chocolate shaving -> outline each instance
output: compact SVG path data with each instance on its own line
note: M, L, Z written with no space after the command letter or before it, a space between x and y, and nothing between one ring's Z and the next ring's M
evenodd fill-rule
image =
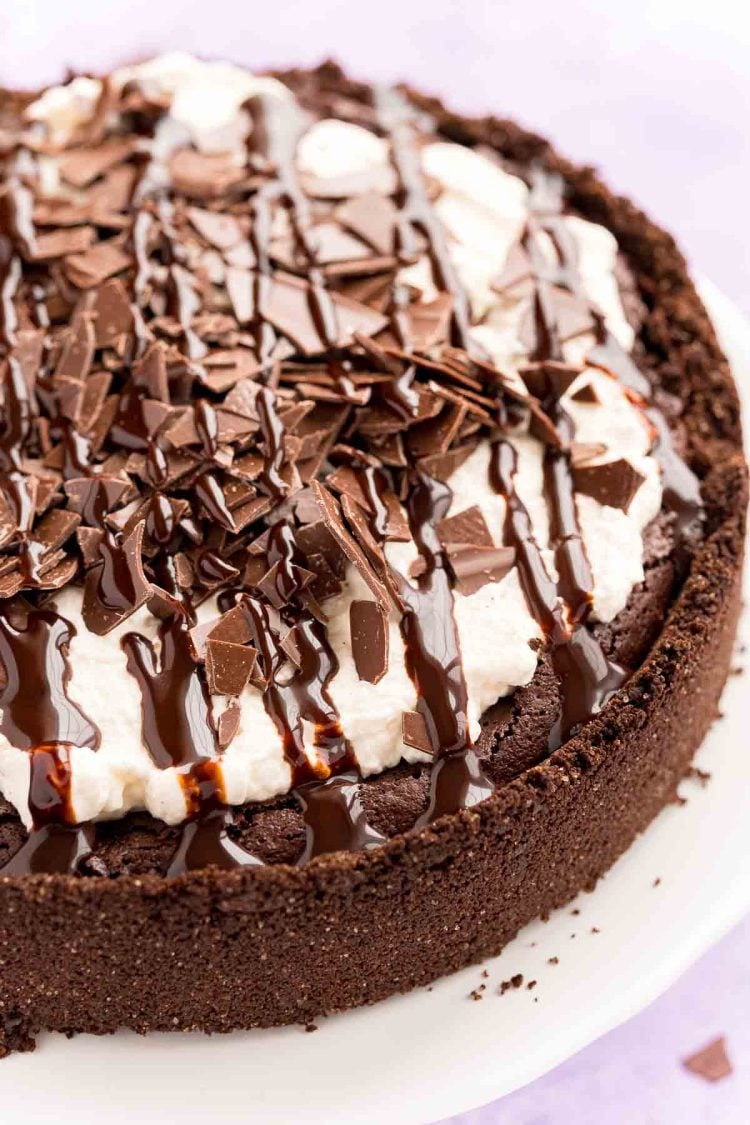
M683 1059L683 1066L692 1073L710 1082L716 1082L732 1074L733 1068L727 1053L725 1036L721 1036L696 1053Z
M593 383L589 381L583 384L573 392L571 393L570 398L574 401L583 404L599 405L601 401Z
M516 557L514 548L463 544L452 544L446 549L456 581L456 588L463 595L470 596L487 584L500 582L514 566Z
M374 570L362 550L346 529L341 518L338 505L329 491L319 481L313 481L311 486L320 510L321 516L327 528L347 558L357 569L378 603L387 613L391 601L387 589Z
M403 712L402 719L402 739L406 745L429 755L433 755L434 751L431 742L426 722L421 713L417 711Z
M475 545L485 547L494 547L494 541L488 528L483 514L479 506L475 505L453 516L445 518L436 524L436 530L443 546Z
M217 723L217 736L219 748L223 751L230 745L239 730L241 715L241 709L237 702L233 700L219 716Z
M254 649L243 645L216 639L211 635L207 641L205 651L206 672L210 693L217 695L237 696L241 694L249 680L255 666L257 654Z
M86 626L97 635L106 634L119 625L148 600L152 592L152 587L145 575L141 556L145 524L141 521L133 530L124 542L120 543L111 535L104 536L100 548L101 561L88 570L85 581L82 614Z
M574 486L577 492L590 496L601 504L627 511L630 504L645 478L630 462L624 459L592 465L573 465Z
M326 350L326 343L319 333L311 303L311 289L308 283L298 278L278 273L273 278L268 299L263 308L264 315L281 332L288 337L303 354L309 356L319 354ZM386 318L366 306L332 292L330 299L335 318L335 338L332 343L341 348L351 343L356 332L373 335L386 326Z
M387 619L382 607L375 602L364 600L353 600L350 605L350 626L352 653L359 679L374 684L378 683L386 673L388 666L388 645L389 639Z
M398 212L388 196L372 191L351 198L336 208L335 213L337 219L346 227L360 237L374 249L384 255L389 255L393 253Z
M100 242L81 253L70 254L65 258L64 269L69 280L80 289L89 289L99 285L113 275L121 272L130 266L130 257L114 239L107 242Z

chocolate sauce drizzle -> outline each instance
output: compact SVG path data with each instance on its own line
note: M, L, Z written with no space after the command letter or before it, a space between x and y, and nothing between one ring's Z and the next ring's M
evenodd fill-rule
M167 875L173 877L211 866L226 870L242 866L258 865L260 861L229 835L231 822L227 810L220 759L198 762L181 778L191 818L182 826L179 841L168 868Z
M161 622L159 630L160 647L158 653L151 642L138 633L128 633L122 638L121 645L127 656L128 670L138 683L141 692L143 740L155 764L160 768L183 765L216 755L218 748L209 695L202 667L195 662L192 651L187 620L177 614Z
M627 672L608 659L580 616L580 602L566 603L564 591L570 586L563 574L558 585L551 581L532 530L531 520L515 488L516 454L510 442L502 441L493 445L489 479L496 491L506 498L505 541L515 547L521 583L530 611L538 622L550 648L554 668L559 680L561 700L560 713L549 734L548 745L550 751L557 749L575 729L597 713L626 680ZM562 509L561 497L555 492L555 507ZM557 490L559 477L556 473L551 482L553 489ZM585 604L590 605L590 591Z
M13 875L43 872L73 872L91 850L94 831L92 827L74 825L75 815L71 799L70 747L76 746L98 748L100 731L66 693L71 670L66 656L73 631L73 626L51 610L29 611L25 621L13 623L0 613L0 665L4 674L4 682L0 694L0 731L15 748L28 751L30 759L29 806L33 824L22 847L2 869L2 874Z
M469 352L471 321L467 297L459 281L451 259L444 230L429 201L414 134L414 111L405 98L394 88L380 87L375 92L375 103L380 123L390 141L393 161L401 185L397 200L400 208L398 229L398 250L402 260L415 260L418 250L413 230L418 229L427 239L427 248L437 286L453 297L452 318L455 344ZM396 316L397 324L404 321Z
M449 486L419 473L410 490L407 506L412 533L425 566L415 585L402 580L399 593L405 607L400 626L405 646L406 667L417 691L417 710L423 717L435 761L432 771L428 809L420 818L420 824L430 823L436 817L476 803L491 792L492 786L484 777L471 741L468 714L468 697L453 609L452 583L447 567L447 558L436 531L436 524L447 515L452 496Z
M33 751L37 746L58 742L97 749L100 738L99 730L66 693L71 671L66 653L75 629L64 618L49 610L31 610L23 623L12 623L4 614L0 614L0 663L4 672L4 683L0 692L0 732L18 749Z

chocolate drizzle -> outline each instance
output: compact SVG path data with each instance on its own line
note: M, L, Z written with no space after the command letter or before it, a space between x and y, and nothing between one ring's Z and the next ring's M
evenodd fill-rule
M204 869L210 866L225 869L256 865L260 862L229 835L231 821L227 809L220 764L214 761L198 762L186 775L181 778L192 817L182 828L178 845L171 860L167 873L168 877L175 877L192 870Z
M120 642L127 656L128 669L139 684L142 700L143 741L158 768L182 765L215 755L217 748L216 733L210 706L210 699L202 668L194 660L187 621L178 614L162 622L159 631L160 647L158 655L153 645L141 634L127 633Z
M453 615L453 595L446 555L434 526L447 515L452 495L447 485L420 474L412 485L407 504L412 532L425 567L416 584L402 582L398 591L406 609L400 623L404 641L407 669L417 689L417 708L424 718L433 754L440 755L466 751L471 744L467 711L468 700L457 631Z
M32 819L32 826L22 846L2 868L2 876L18 876L55 873L74 874L93 850L95 831L92 825L74 825L75 816L71 803L71 769L69 759L69 744L62 742L51 742L34 748L30 754L29 808Z
M467 298L457 277L450 255L444 231L430 203L420 165L419 151L414 139L414 111L404 97L395 89L381 87L376 90L376 107L379 120L390 141L393 159L400 182L398 231L398 249L402 260L413 260L416 253L415 228L425 236L436 284L453 298L452 316L455 345L468 351L470 346L470 314ZM403 334L403 319L397 312L395 318ZM399 306L398 291L395 297L396 311Z
M73 872L92 848L93 828L74 826L75 814L71 798L71 771L69 753L72 746L98 748L100 735L98 729L68 697L66 689L70 674L67 651L74 628L51 610L29 612L24 623L12 624L4 614L0 614L0 662L3 674L3 685L0 691L0 730L10 744L30 754L29 807L32 823L27 839L19 850L2 869L4 875L20 875L44 872Z
M97 749L100 737L98 729L66 692L71 670L67 658L69 642L75 631L69 623L51 610L35 610L28 613L25 622L13 624L4 614L0 614L0 661L4 675L4 682L0 694L0 731L16 748L32 751L38 746L57 742Z
M314 620L300 621L289 629L293 642L296 667L291 666L277 630L273 628L266 606L246 596L239 604L248 621L252 642L258 653L261 671L266 683L263 697L265 706L280 735L285 756L290 766L295 786L350 767L353 763L352 753L342 730L339 717L328 692L328 686L338 667L321 623ZM303 720L313 725L315 747L322 755L312 763L305 750Z
M515 451L508 442L494 444L489 476L493 487L506 498L505 538L515 547L522 586L530 611L538 622L551 649L553 665L559 678L561 699L560 714L549 735L548 743L550 751L556 749L576 728L597 713L626 680L626 671L607 659L597 641L585 626L585 614L581 616L581 604L590 605L591 597L589 590L583 604L578 598L578 583L575 587L576 600L572 606L565 601L565 591L570 589L569 578L562 573L558 585L551 581L532 530L530 518L515 489ZM565 507L564 495L555 491L554 505L559 512ZM551 478L552 489L559 487L560 473Z

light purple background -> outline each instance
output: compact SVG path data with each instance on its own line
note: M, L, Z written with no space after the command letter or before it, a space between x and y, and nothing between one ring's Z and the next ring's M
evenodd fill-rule
M750 314L748 207L750 172L750 15L743 0L494 0L263 0L0 0L0 83L27 85L59 79L66 65L94 70L144 54L176 47L230 58L256 67L314 62L333 55L360 77L409 80L465 111L506 113L552 137L562 152L599 166L612 184L638 201L679 239L695 270L708 275ZM624 1125L681 1121L682 1125L746 1122L750 1114L750 924L747 920L652 1007L531 1086L491 1106L452 1120L463 1125ZM725 1032L737 1073L713 1087L682 1071L678 1060Z

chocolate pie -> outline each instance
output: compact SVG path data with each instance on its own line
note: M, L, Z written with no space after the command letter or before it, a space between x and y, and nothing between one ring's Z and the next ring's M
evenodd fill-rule
M509 121L461 118L412 90L355 84L334 65L265 76L173 53L99 78L80 76L34 95L0 94L0 1053L32 1047L36 1031L227 1030L296 1022L405 991L500 950L522 925L592 885L668 801L716 712L738 616L747 486L736 392L711 326L673 241L632 206Z

